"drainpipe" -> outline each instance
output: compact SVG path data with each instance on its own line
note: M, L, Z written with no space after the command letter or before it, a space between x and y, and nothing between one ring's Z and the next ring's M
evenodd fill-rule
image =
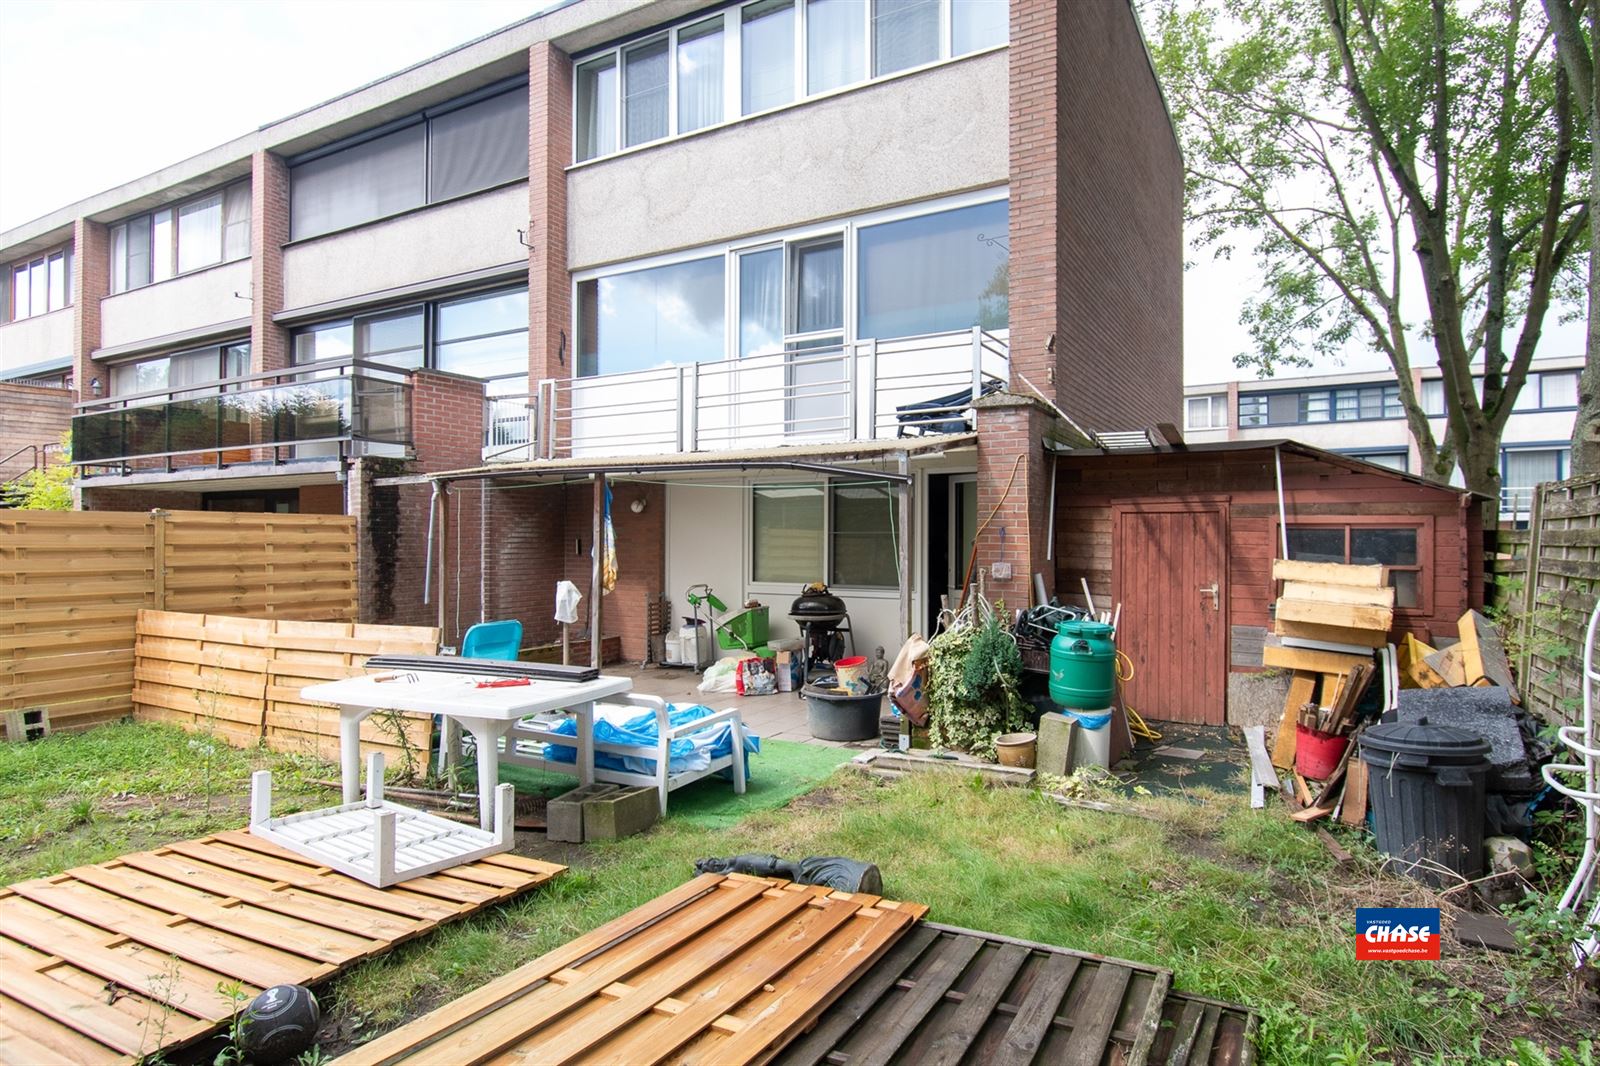
M912 484L909 480L897 486L899 535L897 547L897 569L900 583L899 616L902 643L909 639L912 631L912 590L913 576L911 568L912 518L911 498ZM900 452L897 457L897 468L900 475L909 477L909 460L907 452Z
M448 576L447 562L449 537L449 492L447 484L435 481L435 487L439 502L438 541L439 545L438 560L439 569L437 615L437 625L440 631L441 641L446 639L447 626Z
M598 670L602 665L603 628L602 623L604 520L606 477L603 472L594 475L593 524L591 546L592 562L590 614L591 665Z
M425 606L432 602L431 597L434 538L435 525L441 489L441 482L433 481L430 499L425 555L423 602Z
M1280 524L1280 532L1282 552L1282 559L1289 560L1289 555L1286 514L1280 446L1274 445L1274 455L1276 475L1276 485Z

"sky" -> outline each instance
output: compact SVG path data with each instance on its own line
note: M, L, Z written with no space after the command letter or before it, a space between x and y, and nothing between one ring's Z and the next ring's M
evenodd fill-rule
M545 0L0 0L0 231L116 185L137 178L536 12ZM1260 285L1244 254L1232 262L1216 262L1208 250L1190 249L1185 281L1185 380L1194 384L1250 376L1234 367L1233 356L1248 347L1248 336L1237 320L1239 303ZM1582 353L1582 325L1557 325L1551 317L1540 352L1551 356ZM1387 361L1367 349L1353 345L1340 362L1318 364L1319 371L1381 369Z

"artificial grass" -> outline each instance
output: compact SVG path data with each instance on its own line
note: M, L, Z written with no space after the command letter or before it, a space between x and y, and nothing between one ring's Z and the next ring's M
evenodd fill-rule
M673 823L709 830L728 828L754 812L779 809L797 796L816 787L840 765L855 755L854 750L793 742L762 739L760 754L751 755L745 795L734 795L730 782L718 776L702 779L671 793L668 816ZM574 777L510 765L501 765L500 781L513 783L519 792L536 792L551 796L575 787Z

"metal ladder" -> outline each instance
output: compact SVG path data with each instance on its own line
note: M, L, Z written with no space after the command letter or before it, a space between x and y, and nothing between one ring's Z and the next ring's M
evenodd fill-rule
M1600 603L1596 603L1587 628L1582 665L1583 711L1581 724L1561 727L1557 734L1560 742L1578 756L1579 762L1549 763L1542 770L1545 781L1556 791L1573 799L1583 808L1585 817L1585 846L1575 873L1559 904L1559 909L1579 913L1587 903L1590 907L1584 928L1572 945L1576 964L1582 966L1600 954L1600 892L1596 892L1597 874L1600 870L1600 736L1596 729L1596 702L1600 687L1600 673L1596 666L1597 639L1600 635ZM1582 786L1566 783L1560 774L1582 775Z

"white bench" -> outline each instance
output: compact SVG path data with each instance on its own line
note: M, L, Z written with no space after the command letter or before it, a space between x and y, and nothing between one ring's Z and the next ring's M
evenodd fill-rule
M631 786L648 786L657 789L661 814L667 814L669 792L726 769L732 770L734 792L741 795L746 791L745 732L739 710L732 707L672 728L668 719L668 704L658 697L631 693L595 705L596 718L608 710L630 710L634 718L641 709L655 712L658 738L654 746L612 744L595 741L594 752L655 761L654 773L641 773L598 766L593 771L595 781ZM672 773L670 749L672 742L723 723L731 725L731 754L713 758L706 767ZM543 758L543 741L519 735L519 731L544 733L544 728L531 723L513 725L501 750L501 762L576 775L575 764ZM569 739L575 746L576 738L560 738L557 744Z

